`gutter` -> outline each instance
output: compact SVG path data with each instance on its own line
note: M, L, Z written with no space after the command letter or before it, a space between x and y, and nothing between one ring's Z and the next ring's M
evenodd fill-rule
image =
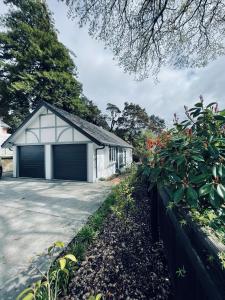
M96 180L98 177L98 158L97 160L98 154L98 150L101 150L105 148L105 145L99 148L97 148L95 149L96 153L95 152L96 160Z

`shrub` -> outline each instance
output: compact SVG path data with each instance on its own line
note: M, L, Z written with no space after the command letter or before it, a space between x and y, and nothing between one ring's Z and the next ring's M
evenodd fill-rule
M197 208L219 208L224 204L225 196L225 123L224 111L219 113L217 103L211 103L205 107L202 97L199 102L191 109L185 108L187 119L179 123L175 115L175 127L162 135L156 140L149 140L147 143L148 149L153 153L152 157L145 166L142 173L150 182L150 189L156 184L160 187L166 187L172 201L176 204L186 205Z
M113 196L115 200L115 203L113 207L112 207L117 216L125 220L125 222L127 218L130 211L133 210L134 206L134 202L133 195L134 187L137 177L137 169L133 164L129 170L127 170L127 175L123 179L118 185L114 187L113 192Z

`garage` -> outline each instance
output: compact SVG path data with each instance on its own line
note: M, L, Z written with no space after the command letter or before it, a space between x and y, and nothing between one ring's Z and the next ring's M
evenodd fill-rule
M129 167L132 162L132 146L114 134L77 116L45 102L40 102L39 106L31 113L17 129L2 145L3 148L13 149L13 177L20 177L43 178L50 180L55 179L94 182L102 178L108 178L117 172L117 169L125 166ZM118 150L120 149L120 156Z
M22 146L18 147L19 157L19 176L22 177L41 178L45 178L45 165L44 150L44 146L42 145L29 146L31 145L27 146Z
M53 145L53 173L54 179L74 180L81 181L87 181L87 144L66 144L64 145Z

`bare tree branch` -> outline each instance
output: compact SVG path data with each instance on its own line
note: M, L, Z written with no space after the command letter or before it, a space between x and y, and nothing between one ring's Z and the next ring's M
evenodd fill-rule
M162 65L167 65L180 68L185 67L198 67L205 66L208 62L225 53L224 37L225 33L225 0L61 0L66 2L70 9L70 16L79 18L81 26L88 24L90 34L104 41L106 46L112 49L113 53L118 59L119 63L127 72L134 73L140 78L148 77L150 69L153 73L157 73Z

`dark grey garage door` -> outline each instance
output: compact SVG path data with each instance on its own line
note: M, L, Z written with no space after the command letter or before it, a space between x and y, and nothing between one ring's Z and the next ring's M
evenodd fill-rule
M22 177L43 178L45 178L45 169L44 150L44 146L20 146L19 149L19 176Z
M71 144L72 145L66 144L68 145L53 145L53 162L54 178L57 179L73 180L82 181L87 181L87 149L86 144L75 144L77 145Z

